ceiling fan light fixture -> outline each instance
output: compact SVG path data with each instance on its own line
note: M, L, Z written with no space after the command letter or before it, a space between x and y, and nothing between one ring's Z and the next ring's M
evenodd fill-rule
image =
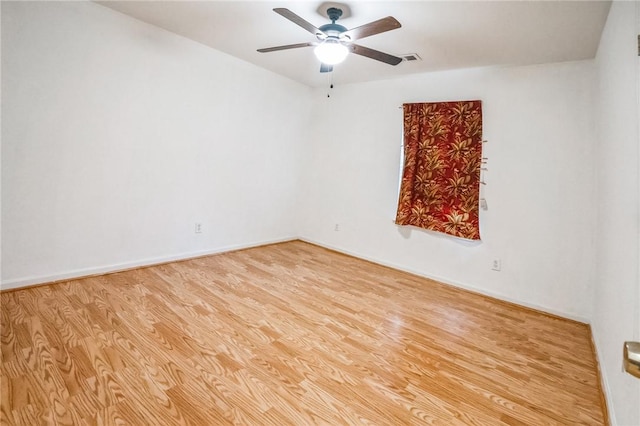
M343 62L349 53L349 49L338 40L335 38L327 38L314 49L314 53L319 60L324 64L331 65L335 65Z

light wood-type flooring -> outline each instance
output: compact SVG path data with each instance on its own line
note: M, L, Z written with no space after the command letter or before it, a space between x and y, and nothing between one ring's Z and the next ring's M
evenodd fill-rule
M11 425L70 424L197 425L239 424L250 425L374 424L379 425L429 424L453 425L462 424L489 425L604 424L605 420L589 329L586 325L549 316L300 242L296 241L95 277L1 293L1 423Z

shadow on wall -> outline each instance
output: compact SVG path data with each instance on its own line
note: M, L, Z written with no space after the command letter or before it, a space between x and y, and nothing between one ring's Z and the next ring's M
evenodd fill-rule
M424 233L437 238L444 240L450 241L465 247L476 247L482 244L482 240L469 240L462 238L441 233L433 231L427 230L409 225L396 225L399 234L406 240L410 239L413 231Z

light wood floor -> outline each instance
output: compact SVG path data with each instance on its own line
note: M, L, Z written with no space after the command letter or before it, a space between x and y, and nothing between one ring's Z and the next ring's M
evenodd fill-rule
M247 425L371 424L382 425L422 424L527 425L605 423L589 330L586 325L547 316L297 241L1 294L1 423L21 425L58 424L214 425L232 423Z

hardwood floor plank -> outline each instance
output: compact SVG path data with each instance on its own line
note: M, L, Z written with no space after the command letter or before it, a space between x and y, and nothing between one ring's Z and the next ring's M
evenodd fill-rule
M42 424L114 425L119 424L192 425L230 424L299 425L321 424L550 425L571 424L604 425L606 420L588 325L544 314L337 253L299 241L290 242L32 288L0 293L0 425Z

